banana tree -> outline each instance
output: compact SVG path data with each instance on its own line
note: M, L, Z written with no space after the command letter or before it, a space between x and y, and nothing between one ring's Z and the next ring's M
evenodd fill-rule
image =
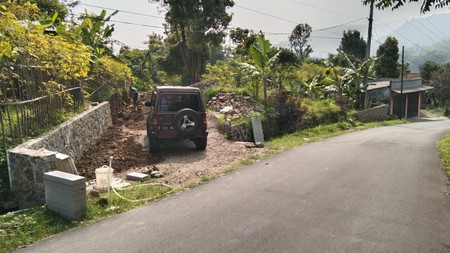
M243 65L252 70L256 73L258 73L263 82L264 96L264 100L268 99L267 98L267 80L270 73L274 68L276 64L280 51L277 52L273 57L269 58L268 53L271 45L269 41L265 39L264 35L260 34L256 38L255 42L250 46L250 55L252 58L254 65L244 63Z
M111 17L117 14L118 12L117 10L107 17L106 16L106 11L102 9L102 12L97 16L92 16L86 12L85 17L81 25L81 34L83 43L87 46L92 50L96 57L100 57L102 55L106 52L110 52L111 50L108 46L111 37L114 30L114 25L104 25L110 21Z
M347 67L343 68L344 74L342 77L342 84L343 82L342 88L343 94L348 96L351 101L352 99L355 103L358 99L357 95L361 92L365 94L364 104L364 108L367 108L369 103L367 92L368 84L363 84L364 77L364 73L369 72L369 74L374 62L374 58L370 58L362 63L363 64L358 65L352 62L346 54L342 51L338 49L340 56L344 59L347 64Z

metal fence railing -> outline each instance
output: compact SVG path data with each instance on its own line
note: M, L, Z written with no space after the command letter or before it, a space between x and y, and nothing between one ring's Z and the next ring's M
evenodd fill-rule
M21 143L29 138L34 137L60 123L64 120L65 115L81 110L85 105L80 82L76 80L60 82L54 82L44 69L30 66L12 66L9 68L1 68L0 73L0 133L2 134L0 146L0 150L6 150ZM14 68L14 72L9 70Z

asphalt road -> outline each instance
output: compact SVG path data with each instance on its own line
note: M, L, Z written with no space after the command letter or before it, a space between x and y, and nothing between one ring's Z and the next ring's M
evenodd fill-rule
M450 121L446 120L377 128L353 133L305 145L263 161L195 188L86 227L72 230L30 246L18 252L203 252L410 252L450 252L450 188L448 180L441 169L437 143L450 129Z

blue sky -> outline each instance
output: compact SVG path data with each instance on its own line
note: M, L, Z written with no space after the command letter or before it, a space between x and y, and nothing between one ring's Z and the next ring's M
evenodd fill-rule
M353 29L358 29L365 38L367 37L367 19L369 12L369 7L362 4L360 0L341 0L337 1L323 0L235 0L235 6L228 11L234 15L230 27L238 27L247 28L257 31L264 31L273 45L281 45L286 42L290 33L297 23L308 23L314 31L311 37L311 44L314 50L314 56L324 56L335 51L338 46L344 30ZM144 42L149 34L154 33L163 35L164 11L159 5L147 0L81 0L81 4L74 10L76 14L83 13L85 9L91 12L99 13L104 7L109 14L118 9L119 13L111 19L116 22L113 38L133 48L145 48ZM400 25L414 18L419 18L440 13L450 13L449 9L434 10L425 15L420 14L420 3L410 3L394 11L390 10L375 11L373 37L376 39L384 36Z

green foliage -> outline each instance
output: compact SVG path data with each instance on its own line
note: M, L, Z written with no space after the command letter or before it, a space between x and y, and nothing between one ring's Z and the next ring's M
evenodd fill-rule
M313 51L310 45L309 44L310 36L312 32L312 30L311 26L306 23L302 24L301 22L300 24L296 25L289 37L290 46L297 54L299 58L300 62L303 62Z
M301 105L305 108L304 123L304 128L310 128L318 126L324 124L329 124L338 122L346 118L346 113L343 111L341 109L334 100L328 99L330 100L318 100L304 99Z
M450 178L450 134L449 132L439 143L439 150L441 154L442 163L444 168L444 170L449 178Z
M266 40L263 34L259 34L257 37L255 42L251 45L250 50L250 55L253 61L253 65L243 63L243 67L244 66L255 74L259 74L261 78L262 84L263 82L264 100L268 99L267 98L267 78L271 71L274 69L277 62L279 53L277 53L273 56L269 58L268 54L271 46L269 40ZM258 95L259 93L259 86L260 85L256 84L255 89L255 94Z
M438 63L431 61L426 61L419 67L420 69L420 75L424 82L428 84L430 81L434 72L439 70L440 69L440 65Z
M375 61L375 67L374 65L376 75L380 78L398 78L400 75L400 70L398 60L399 62L399 55L398 40L394 37L389 36L384 43L379 46L376 54L377 58Z
M236 46L235 51L234 49L235 54L239 55L244 56L248 55L250 47L256 40L256 34L252 30L240 28L236 28L230 29L229 36L232 41Z
M255 98L258 96L257 91L253 88L258 85L259 79L259 75L252 73L249 69L245 67L237 61L232 61L229 60L225 61L217 61L215 65L207 64L205 75L204 73L202 77L202 82L210 83L222 88L228 87L231 88L235 87L240 89L241 88L245 89Z
M183 66L183 76L186 84L190 84L198 82L204 70L210 51L210 45L219 47L225 35L225 30L231 21L232 16L226 10L234 5L234 2L230 0L210 0L202 1L190 0L182 1L160 0L152 0L152 2L158 2L163 7L167 9L166 16L167 25L170 32L169 37L174 37L175 43L171 43L171 47L178 47L182 56L178 58L171 57L178 62L175 66Z
M364 60L367 44L364 40L359 31L355 30L349 30L343 32L343 36L340 43L339 49L345 53L349 56L353 56L360 60L360 61Z
M17 3L21 5L24 5L28 3L35 4L39 9L39 16L53 16L56 12L61 20L65 20L69 12L67 6L62 3L58 0L31 0L33 1L27 0L18 0ZM7 5L10 0L1 0L0 3L5 4ZM17 18L21 19L23 18L19 17Z
M450 101L450 63L448 63L443 65L437 70L432 73L432 76L429 84L435 88L432 92L434 98L438 100L440 103L440 105L444 107L445 114L447 117L448 113L448 109L450 105L449 103Z
M110 18L119 12L117 11L113 12L110 16L106 17L106 12L107 11L103 10L99 15L93 16L86 11L85 17L80 26L81 28L81 37L84 44L90 48L93 53L97 58L104 54L112 54L112 51L108 45L110 43L110 39L114 30L114 25L106 25Z
M20 246L24 246L44 238L61 232L75 226L70 222L66 221L55 214L49 211L44 207L40 207L22 212L18 214L10 213L0 216L0 249L6 252L12 251Z
M370 2L374 2L374 4L378 9L382 9L389 8L396 9L402 6L406 3L406 0L362 0L365 5L372 3ZM423 0L422 5L420 11L423 13L429 12L433 6L436 8L443 8L447 6L450 2L449 0ZM417 2L420 0L411 0L408 2Z
M124 212L153 200L160 198L171 192L171 188L160 185L136 184L131 187L119 190L118 193L127 199L136 200L132 202L123 199L113 193L110 194L107 205L101 203L98 198L88 196L87 203L87 212L85 217L77 221L71 222L64 219L44 206L31 209L18 213L8 213L4 215L0 215L0 252L10 252L19 247L24 246L74 227L85 225L110 216L116 214ZM106 197L106 193L102 193L100 197Z
M367 91L368 84L364 84L364 76L367 72L369 76L371 75L370 71L371 71L374 60L372 57L360 64L356 63L358 62L353 62L348 58L346 54L339 50L338 51L341 56L347 63L349 67L343 68L344 74L342 77L342 85L341 87L342 91L342 95L347 96L352 104L356 106L358 99L358 95L362 92L366 93ZM368 104L366 95L366 101L364 101L364 108L367 108Z
M127 86L133 85L133 77L131 71L127 65L112 58L108 56L102 56L99 61L94 64L91 69L90 78L85 86L85 90L88 94L91 101L105 101L110 99L113 95L117 94L121 94L127 91Z
M287 134L291 133L299 129L302 122L302 119L305 111L301 104L301 100L299 96L292 95L290 92L279 92L271 95L266 102L266 103L262 117L262 122L264 134L266 139L270 139L278 137Z

